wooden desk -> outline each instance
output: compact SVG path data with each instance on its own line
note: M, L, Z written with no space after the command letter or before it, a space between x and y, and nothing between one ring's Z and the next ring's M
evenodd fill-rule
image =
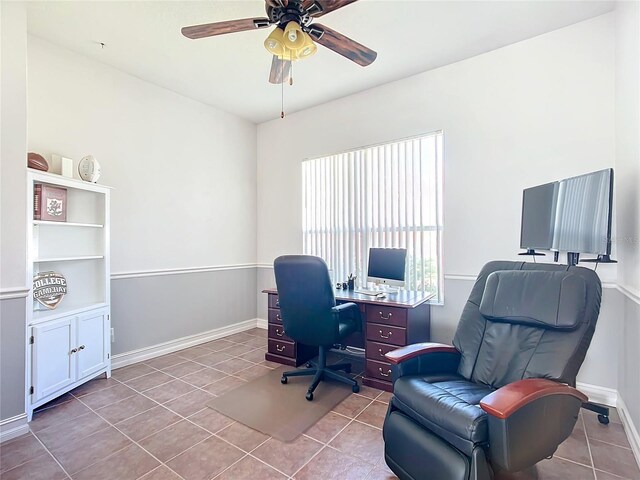
M388 294L387 298L381 299L345 290L335 290L337 304L352 302L358 305L362 314L362 331L347 338L345 344L365 349L365 372L363 384L388 391L392 391L391 374L391 364L383 357L388 351L413 343L430 341L430 306L427 302L434 296L423 292L401 291L396 294ZM266 360L296 367L317 355L318 348L298 343L286 335L283 328L276 289L266 289L262 292L268 294L268 351L265 355Z

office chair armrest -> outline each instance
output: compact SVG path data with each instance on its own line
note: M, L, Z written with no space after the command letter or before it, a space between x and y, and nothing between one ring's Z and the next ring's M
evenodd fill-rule
M576 389L565 384L546 379L524 379L507 385L484 397L479 405L488 415L489 437L489 454L492 464L502 469L513 472L527 468L552 455L560 444L571 434L577 420L579 411L583 402L587 401L587 397Z
M417 343L388 352L385 357L392 365L392 373L394 381L403 376L408 375L445 374L456 373L461 357L460 353L455 347L448 345L436 343Z
M347 318L353 320L356 324L356 331L362 331L362 325L360 308L357 304L350 302L346 303L340 304L332 308L332 312L334 315L336 327L337 328L340 319Z

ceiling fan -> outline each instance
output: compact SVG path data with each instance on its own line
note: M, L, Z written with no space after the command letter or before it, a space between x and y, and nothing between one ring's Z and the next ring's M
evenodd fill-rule
M371 64L377 58L377 53L328 27L318 23L312 23L315 19L358 0L265 0L267 17L250 18L183 27L180 32L189 39L196 39L268 27L276 24L276 27L264 42L265 47L273 56L269 82L277 84L290 80L291 62L312 56L317 51L316 42L363 66Z

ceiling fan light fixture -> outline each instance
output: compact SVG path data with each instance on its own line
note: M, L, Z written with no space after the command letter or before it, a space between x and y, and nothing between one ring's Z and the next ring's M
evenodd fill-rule
M303 46L299 49L297 53L299 58L306 58L314 55L317 51L317 47L313 41L313 40L309 34L303 31L304 41Z
M305 40L304 33L298 23L294 21L290 21L286 26L284 30L284 42L287 47L293 50L299 50L305 44Z
M284 39L284 31L277 26L265 40L264 45L267 51L274 55L276 55L280 57L284 55L286 49Z

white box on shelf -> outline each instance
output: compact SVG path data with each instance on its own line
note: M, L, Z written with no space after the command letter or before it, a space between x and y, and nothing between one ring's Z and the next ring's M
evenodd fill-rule
M56 173L68 178L73 178L73 160L53 153L52 158L52 165L51 172Z

